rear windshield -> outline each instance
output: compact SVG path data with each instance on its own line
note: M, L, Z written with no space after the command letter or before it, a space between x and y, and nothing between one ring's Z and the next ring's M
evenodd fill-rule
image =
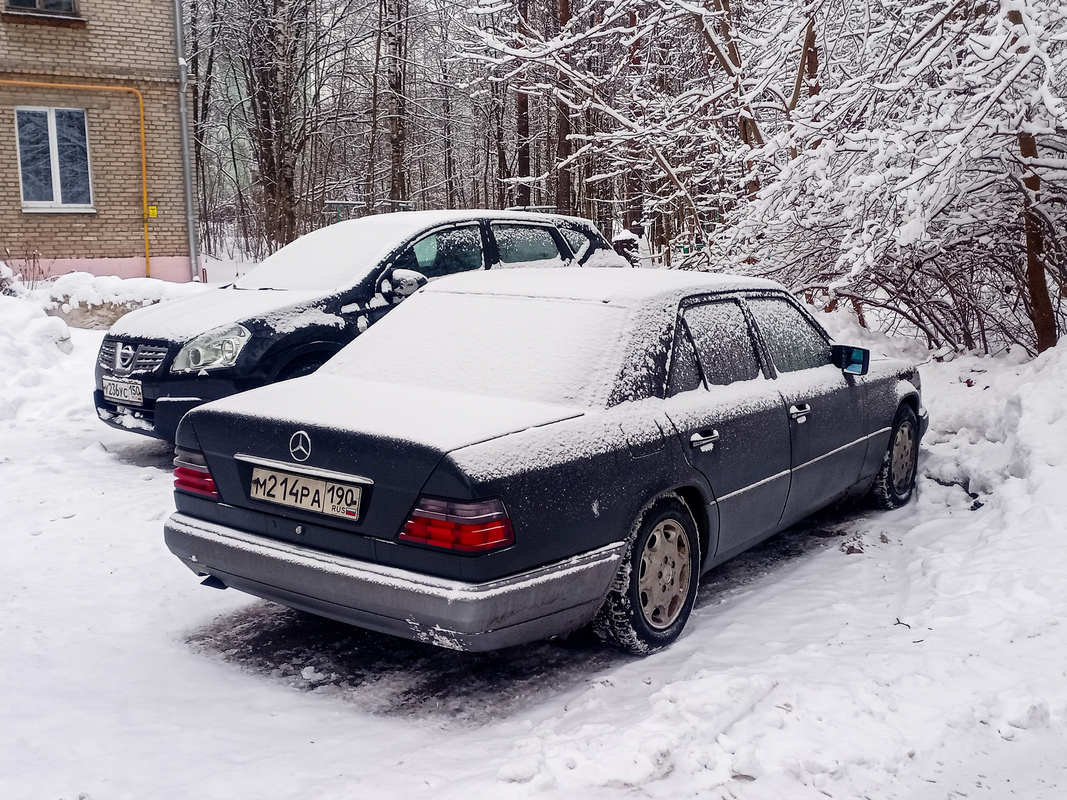
M355 340L322 368L320 373L362 377L381 382L467 393L541 402L605 406L620 368L629 309L600 302L504 296L470 295L435 292L413 296Z

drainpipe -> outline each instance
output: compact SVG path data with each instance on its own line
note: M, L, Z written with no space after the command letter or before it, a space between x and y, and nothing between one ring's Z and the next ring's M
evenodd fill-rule
M183 16L181 0L174 0L177 61L179 69L179 95L178 100L182 155L182 161L188 246L190 261L190 280L197 280L199 271L199 256L197 242L194 198L188 126L187 93L188 67L185 55Z

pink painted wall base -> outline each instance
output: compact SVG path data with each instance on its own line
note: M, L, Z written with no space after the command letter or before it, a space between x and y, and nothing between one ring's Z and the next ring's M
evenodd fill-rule
M146 277L145 259L141 257L124 258L77 258L41 259L35 264L15 259L9 260L8 265L15 273L21 273L26 279L40 279L57 276L72 272L86 272L99 276L113 275L123 278ZM150 277L182 283L191 281L189 258L180 256L159 256L150 258Z

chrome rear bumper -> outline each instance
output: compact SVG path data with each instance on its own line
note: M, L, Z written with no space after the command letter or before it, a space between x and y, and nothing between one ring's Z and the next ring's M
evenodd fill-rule
M626 546L622 541L527 572L477 585L379 565L274 540L176 513L164 524L167 547L197 575L212 575L226 585L272 601L362 627L458 650L485 651L520 644L570 632L591 620L602 604Z

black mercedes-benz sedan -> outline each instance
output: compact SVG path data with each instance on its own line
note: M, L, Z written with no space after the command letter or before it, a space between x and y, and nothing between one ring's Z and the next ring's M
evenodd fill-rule
M203 402L311 372L428 280L460 272L519 266L628 266L589 220L557 215L466 210L383 214L333 225L309 234L284 247L230 286L206 291L183 300L140 309L121 318L104 339L97 359L95 402L99 418L110 425L170 441L183 414Z
M566 269L501 271L454 276L426 286L312 375L206 404L188 413L177 430L174 513L164 527L169 549L210 585L236 589L359 626L457 649L488 650L563 634L590 623L603 639L640 654L671 644L687 622L702 573L844 495L868 493L882 508L902 505L913 493L920 439L927 425L916 366L833 342L783 287L770 281L682 271Z

